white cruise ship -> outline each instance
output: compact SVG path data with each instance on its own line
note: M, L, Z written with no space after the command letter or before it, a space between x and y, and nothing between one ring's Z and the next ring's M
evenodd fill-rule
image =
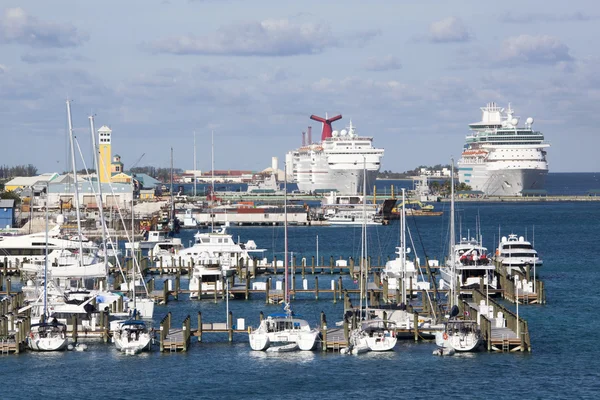
M347 128L340 131L332 130L331 122L341 119L341 115L331 118L322 118L312 115L312 119L323 123L321 143L308 143L286 155L287 170L291 172L299 190L306 192L321 192L336 191L340 194L346 194L350 195L363 193L363 173L366 172L366 192L370 193L380 167L384 149L374 148L372 144L373 138L360 136L356 132L351 121Z
M466 142L462 156L458 163L459 177L460 182L469 185L474 191L483 191L486 195L499 196L521 196L528 191L544 189L548 166L545 149L550 145L544 141L543 133L532 130L533 118L527 118L524 126L519 126L519 119L514 116L514 112L509 105L506 110L495 103L490 103L481 108L483 115L481 121L469 125L472 132L466 138Z

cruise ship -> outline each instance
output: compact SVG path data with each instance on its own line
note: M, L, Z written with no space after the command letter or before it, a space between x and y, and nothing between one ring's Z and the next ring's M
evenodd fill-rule
M359 136L351 122L347 128L340 131L332 130L331 123L342 118L341 114L331 118L323 118L312 115L311 119L323 123L321 143L312 143L309 135L308 143L303 140L303 145L298 149L287 153L286 158L287 170L291 172L293 179L297 184L300 191L307 192L325 192L336 191L340 194L350 195L363 193L364 172L366 175L366 193L370 193L380 167L384 149L373 148L373 137Z
M546 158L546 150L550 145L544 141L543 133L531 129L534 121L531 117L526 119L524 126L519 126L519 118L514 116L514 112L509 104L506 110L495 103L489 103L480 109L483 113L481 121L469 125L472 132L466 138L466 142L462 156L458 163L459 182L469 185L474 191L481 191L487 195L498 196L521 196L529 191L544 190L546 176L548 172L548 164Z

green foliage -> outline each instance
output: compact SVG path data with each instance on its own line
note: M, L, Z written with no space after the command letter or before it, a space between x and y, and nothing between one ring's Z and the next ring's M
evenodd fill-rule
M10 179L16 177L25 177L34 176L38 174L38 169L31 164L26 165L21 165L10 167L6 165L0 167L0 179Z
M399 173L400 172L393 172L388 170L380 171L377 177L381 179L402 179L421 175L421 167L430 170L441 170L444 168L450 169L451 167L449 164L447 165L436 164L438 165L432 166L420 165L414 169Z
M158 168L150 166L145 166L143 167L137 167L131 168L130 172L135 174L139 173L143 173L163 182L170 182L171 176L171 168ZM172 174L178 174L182 173L182 169L174 169Z
M0 193L0 199L11 199L15 200L15 205L16 205L20 204L21 200L19 196L19 195L12 191L6 191L8 192L4 192Z

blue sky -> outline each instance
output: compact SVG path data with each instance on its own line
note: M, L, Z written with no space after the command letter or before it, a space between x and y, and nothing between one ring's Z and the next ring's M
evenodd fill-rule
M113 128L113 153L120 153L127 168L144 153L139 165L169 167L169 147L173 147L176 167L193 169L193 138L196 131L198 169L210 170L210 135L215 132L215 168L260 170L270 166L272 156L279 156L281 166L286 152L301 145L301 132L312 124L314 138L319 136L320 128L309 116L341 113L344 118L333 125L339 130L352 121L360 134L373 136L375 145L386 149L381 169L404 171L422 164L432 165L459 158L469 123L480 120L480 107L493 100L505 107L510 101L518 116L535 118L534 127L542 131L552 146L547 153L551 172L599 171L600 46L595 42L600 35L600 7L596 1L551 2L534 0L493 2L469 1L351 1L145 0L86 2L81 1L7 0L0 7L0 164L34 164L42 171L66 170L66 97L72 99L74 128L88 163L92 163L87 115L96 114L96 127L106 124Z

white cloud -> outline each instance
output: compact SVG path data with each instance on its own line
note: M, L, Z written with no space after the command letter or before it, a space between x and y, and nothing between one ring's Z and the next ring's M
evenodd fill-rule
M28 64L42 64L51 63L64 64L69 61L82 61L86 59L76 54L70 54L62 52L55 50L43 50L41 51L28 52L20 56L22 61Z
M599 16L590 15L580 12L576 12L569 14L558 14L534 13L516 14L512 12L507 12L501 16L500 20L507 23L522 24L527 24L539 22L585 22L599 19Z
M397 70L402 68L400 61L394 55L388 55L384 57L371 57L364 63L363 68L369 71L382 71Z
M471 37L462 21L456 17L448 17L446 18L432 23L429 28L429 35L428 37L431 42L438 43L461 42L465 42L469 41Z
M564 62L569 62L574 59L569 53L569 47L564 44L558 39L554 37L546 35L535 36L527 35L519 35L521 36L510 37L504 41L500 50L499 61L503 64L543 64L552 65Z
M286 19L278 20L265 20L261 22L248 22L221 28L214 35L199 37L192 35L185 35L163 39L150 44L150 48L156 52L176 54L229 55L242 56L289 56L303 54L313 54L322 52L327 47L335 46L339 43L332 34L328 25L316 23L293 23Z
M6 8L0 19L0 43L15 43L27 45L34 47L49 47L53 48L70 47L78 46L88 39L88 35L78 31L76 27L68 23L52 23L41 21L34 17L29 15L21 8Z
M8 71L8 69L5 65L1 64L0 65L0 73L4 73Z

